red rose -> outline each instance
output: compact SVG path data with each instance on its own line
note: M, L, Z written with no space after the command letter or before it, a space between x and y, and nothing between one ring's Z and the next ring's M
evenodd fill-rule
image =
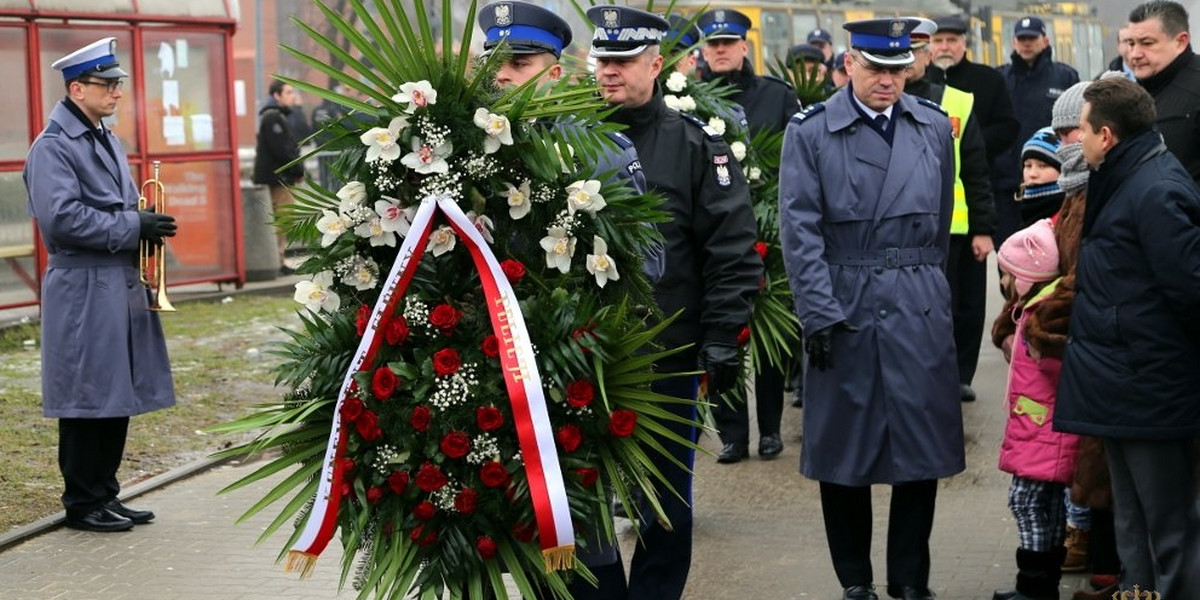
M369 323L370 318L372 314L372 309L363 303L359 308L356 314L356 328L358 336L363 336Z
M591 383L585 380L580 380L571 383L567 386L566 391L567 401L570 406L577 408L583 408L587 406L592 402L594 394L594 389Z
M476 511L479 494L474 490L470 488L463 488L456 496L454 502L455 509L460 513L465 514L470 514Z
M429 462L425 462L418 471L416 478L416 484L424 492L430 493L442 488L447 484L447 478L437 466Z
M501 269L508 280L514 285L519 283L526 273L526 269L522 263L513 259L507 259L500 262Z
M359 434L365 441L370 442L376 441L382 437L382 431L378 424L378 416L372 411L365 409L355 422L356 429Z
M397 471L390 474L387 478L387 484L394 494L402 494L406 489L410 479L409 473L402 471Z
M457 325L462 315L461 311L448 304L442 304L436 305L429 315L429 322L435 327L440 330L445 334L450 334Z
M366 496L368 502L373 505L379 503L383 498L385 493L382 487L376 486L372 486L367 489Z
M636 426L637 414L632 411L623 409L619 409L612 412L608 426L608 431L617 437L626 437L632 434Z
M385 338L388 344L395 346L403 344L409 335L410 331L404 316L398 316L390 320L385 331Z
M534 538L537 531L534 524L526 522L527 523L519 523L514 526L511 532L516 540L527 543L533 541Z
M498 357L499 353L499 339L494 335L488 335L483 340L481 344L481 349L485 356L492 358Z
M341 468L343 475L352 471L353 471L356 466L355 460L347 457L342 457L337 459L337 465Z
M585 487L592 487L598 479L599 475L598 469L592 468L577 468L573 470L580 478L581 484Z
M767 244L763 241L759 241L754 244L754 249L761 259L766 259L768 252L769 248Z
M481 536L477 538L476 544L476 548L481 558L485 559L490 559L494 557L497 551L497 546L494 540L486 536Z
M424 433L428 430L432 417L431 412L427 406L423 405L419 405L414 408L409 421L411 426L419 432Z
M508 472L502 464L496 461L490 461L482 466L480 470L480 477L483 484L490 488L497 488L503 486L508 482L509 476Z
M450 458L455 459L461 458L467 454L470 450L470 439L465 433L458 431L451 431L443 437L440 443L440 448L443 454Z
M445 348L435 353L432 359L434 371L438 376L443 377L456 373L461 367L461 359L457 351L452 348Z
M353 422L357 420L364 410L364 405L360 399L352 397L344 401L340 410L342 419L347 422Z
M564 452L573 452L578 448L581 442L581 433L579 427L573 424L568 424L558 429L555 436L559 444L562 448Z
M748 344L751 338L751 331L748 326L744 326L739 332L737 338L737 346L744 346Z
M416 506L413 510L414 516L421 520L427 521L433 518L436 512L436 509L432 503L428 501L423 501Z
M594 336L590 329L586 328L574 329L572 333L572 338L580 345L581 349L584 354L590 354L592 350L591 347L595 342Z
M502 412L497 408L493 406L485 406L476 409L477 426L484 431L490 431L495 430L502 426L504 422L504 417Z
M425 525L423 524L414 528L410 535L410 539L422 547L428 546L437 541L437 533L435 529L430 527L428 531L425 531Z
M345 497L350 495L353 489L351 483L347 481L342 481L340 492L341 496Z
M384 366L375 370L372 379L372 392L375 398L382 401L390 397L400 383L400 379L395 374L388 366Z

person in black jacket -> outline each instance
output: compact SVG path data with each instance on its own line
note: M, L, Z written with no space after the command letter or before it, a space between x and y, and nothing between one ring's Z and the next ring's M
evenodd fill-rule
M597 60L595 76L603 98L616 108L610 120L627 126L625 133L633 140L650 188L662 195L673 220L659 225L666 245L667 268L654 293L664 314L682 313L659 337L665 347L693 346L655 366L662 372L705 371L710 391L720 393L736 383L741 370L736 336L748 322L763 266L753 247L756 240L756 227L746 180L728 145L710 128L691 117L667 108L656 80L664 62L658 46L669 26L664 18L624 6L601 5L587 10L588 19L597 26L590 55ZM682 597L690 565L692 541L691 472L694 456L689 446L663 442L678 464L652 452L656 467L667 479L657 493L669 525L658 521L649 510L641 510L640 537L631 565L627 599L672 600ZM651 389L669 396L694 400L698 381L690 375L655 382ZM695 440L693 406L672 404L662 407L677 414L683 422L663 423L681 437ZM609 582L600 581L601 593Z
M1167 0L1152 0L1133 9L1129 16L1128 34L1129 38L1128 61L1140 85L1148 91L1155 100L1157 118L1156 127L1163 136L1167 147L1179 160L1195 180L1200 181L1200 57L1193 53L1190 40L1187 10L1178 3Z
M1076 273L1075 292L1054 415L1054 430L1103 438L1111 474L1117 547L1124 570L1121 588L1130 589L1135 583L1168 598L1200 598L1200 498L1197 494L1197 457L1193 445L1200 431L1200 277L1200 190L1154 129L1154 101L1144 89L1121 77L1094 81L1085 91L1081 120L1084 158L1093 170L1089 180Z
M1079 81L1078 73L1070 66L1054 60L1045 24L1039 17L1027 16L1014 23L1013 50L1010 63L999 68L1007 87L1019 126L1018 141L1028 140L1038 130L1051 124L1053 104L1064 91ZM1020 209L1014 197L1022 181L1021 145L1017 144L998 156L993 164L993 177L997 216L997 226L994 237L996 248L1010 235L1023 227Z
M279 170L299 157L298 143L289 124L289 116L296 105L298 97L294 87L279 80L273 80L269 88L272 99L259 112L260 119L253 170L253 183L268 186L272 205L275 211L293 201L288 185L298 183L305 176L302 163L294 163L284 171ZM277 244L282 273L287 274L291 271L284 262L287 239L283 231L277 231Z
M701 50L706 66L700 70L701 79L707 82L721 77L739 90L729 99L742 106L747 116L752 137L760 131L782 132L791 116L798 112L801 108L794 92L788 84L776 77L756 75L747 57L749 49L746 36L752 25L749 17L735 10L717 9L706 12L698 19L697 24L705 35L705 43Z

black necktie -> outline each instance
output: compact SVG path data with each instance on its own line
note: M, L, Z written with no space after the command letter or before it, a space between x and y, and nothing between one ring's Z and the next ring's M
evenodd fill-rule
M875 117L874 122L875 126L881 131L886 131L888 122L888 116L881 114Z

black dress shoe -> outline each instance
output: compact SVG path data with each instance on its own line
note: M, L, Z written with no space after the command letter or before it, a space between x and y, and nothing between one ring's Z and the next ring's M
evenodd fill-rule
M155 516L153 512L149 510L141 510L132 508L125 505L117 499L113 499L104 505L105 508L114 513L131 521L135 524L146 524L153 520Z
M729 464L738 462L749 457L748 443L728 443L723 446L722 450L718 456L717 462L723 464Z
M777 457L783 450L783 444L779 434L771 434L760 437L758 452L761 457L765 459L772 459Z
M874 585L858 585L844 588L843 600L878 600L878 597L874 590Z
M98 532L113 532L130 530L134 526L134 522L103 507L99 507L81 517L75 518L68 517L65 523L67 527L80 530Z
M960 384L960 398L962 402L974 402L976 399L976 392L967 384Z
M923 588L912 586L901 586L898 591L898 594L894 593L889 588L889 594L894 598L899 598L903 600L933 600L936 596L927 588Z

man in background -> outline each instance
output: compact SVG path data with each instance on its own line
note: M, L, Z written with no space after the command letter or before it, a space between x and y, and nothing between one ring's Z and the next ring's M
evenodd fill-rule
M304 178L304 165L297 161L299 154L298 141L293 132L289 118L299 101L299 97L294 87L276 78L270 85L269 89L272 99L259 112L259 122L252 180L256 184L268 186L274 214L278 220L279 209L294 202L289 187L298 183ZM287 243L286 233L277 225L277 247L282 275L292 274L293 270L285 264L285 254Z

